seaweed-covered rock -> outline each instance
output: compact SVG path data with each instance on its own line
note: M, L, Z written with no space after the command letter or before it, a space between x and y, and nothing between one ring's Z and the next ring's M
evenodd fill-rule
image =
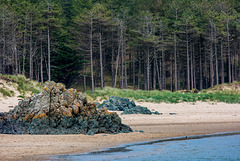
M152 113L148 108L140 106L136 106L136 107L130 109L126 109L123 113L120 114L150 114L151 116Z
M122 115L123 114L155 114L159 115L161 113L155 112L151 112L147 107L137 106L136 105L134 101L130 101L130 100L126 98L123 98L112 96L107 100L102 103L103 104L98 105L98 108L103 109L103 108L107 108L108 110L115 111L123 111Z
M101 105L98 106L98 108L107 108L108 110L117 111L124 111L125 109L129 109L136 106L134 102L133 101L131 102L130 103L129 99L117 97L111 96L108 100L104 101Z
M67 90L63 84L52 82L47 82L44 88L39 95L35 94L31 97L27 98L20 102L18 104L14 109L7 113L0 113L0 133L11 134L80 134L78 133L92 135L98 133L125 133L132 132L132 129L128 126L121 123L121 119L115 112L110 112L106 109L97 110L96 104L87 102L86 96L79 92L74 89L69 89Z

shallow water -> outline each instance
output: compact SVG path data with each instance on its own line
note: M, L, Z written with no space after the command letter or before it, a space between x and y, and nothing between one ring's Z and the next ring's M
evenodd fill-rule
M151 142L145 143L135 144L131 144L119 147L107 149L102 151L91 152L82 154L67 155L55 156L50 159L55 160L73 160L106 161L110 161L114 160L125 161L131 160L135 161L144 160L157 160L170 160L168 161L177 160L185 160L183 161L192 160L196 161L198 160L202 161L203 160L240 160L240 134L222 134L218 136L214 135L194 136L186 138L182 137L168 139Z

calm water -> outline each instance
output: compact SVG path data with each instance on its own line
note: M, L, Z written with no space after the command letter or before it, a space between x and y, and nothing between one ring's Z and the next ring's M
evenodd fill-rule
M240 133L232 135L227 134L220 134L220 136L212 135L205 135L202 139L200 136L196 136L188 137L188 139L179 137L180 138L174 138L145 143L127 145L119 147L113 148L108 149L103 151L93 152L81 154L56 156L52 157L52 160L76 160L99 161L99 160L106 161L110 161L114 160L125 161L131 160L136 161L142 160L146 161L151 160L167 160L171 161L176 160L181 160L185 161L192 160L196 161L199 160L234 160L232 161L238 160L240 161Z

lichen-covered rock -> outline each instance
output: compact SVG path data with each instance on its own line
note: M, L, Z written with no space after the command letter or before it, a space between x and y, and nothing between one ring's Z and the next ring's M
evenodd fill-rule
M108 100L104 101L103 103L98 105L98 108L102 109L103 108L107 108L108 110L115 111L122 111L124 112L120 114L123 114L155 114L160 115L160 113L156 111L157 112L151 112L147 107L137 106L136 105L134 101L130 101L129 99L125 98L123 98L111 96Z
M7 113L0 113L0 133L11 134L80 134L78 133L92 135L98 133L119 133L123 132L125 133L132 132L132 129L128 126L121 123L121 118L115 113L108 112L107 109L103 109L97 110L96 104L87 102L86 96L79 92L74 89L69 89L67 90L63 84L52 82L47 82L44 88L40 94L29 97L20 102L14 109Z

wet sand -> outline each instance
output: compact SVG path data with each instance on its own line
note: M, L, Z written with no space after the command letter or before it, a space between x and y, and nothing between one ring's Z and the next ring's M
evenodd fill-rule
M114 135L106 134L98 134L93 136L79 135L8 135L0 134L0 160L40 160L47 159L49 155L65 154L80 153L98 150L104 148L113 147L122 144L140 142L172 137L178 136L195 135L215 133L235 131L240 131L240 104L212 103L198 102L194 104L190 103L168 104L163 103L159 104L153 103L142 103L135 103L147 107L151 110L159 111L163 115L120 115L124 124L129 125L134 130L143 130L144 133L135 132L126 134L118 134ZM7 111L0 106L0 112Z

